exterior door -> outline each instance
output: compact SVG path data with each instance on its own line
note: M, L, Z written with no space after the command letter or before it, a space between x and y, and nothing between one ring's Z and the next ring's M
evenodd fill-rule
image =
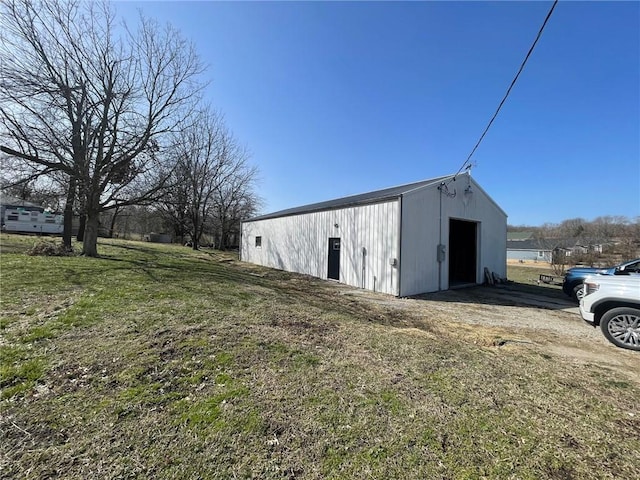
M339 276L340 268L340 238L329 238L328 247L328 272L327 276L329 279L340 280Z

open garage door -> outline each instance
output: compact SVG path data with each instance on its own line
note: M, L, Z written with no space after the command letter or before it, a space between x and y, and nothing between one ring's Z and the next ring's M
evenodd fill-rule
M449 288L468 283L476 284L477 280L477 274L478 270L477 261L477 223L475 222L454 219L450 219L449 230Z

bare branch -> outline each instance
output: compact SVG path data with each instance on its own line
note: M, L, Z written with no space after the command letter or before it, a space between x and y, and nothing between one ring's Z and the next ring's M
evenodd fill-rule
M2 151L46 168L65 172L77 187L81 203L87 215L87 228L92 230L85 238L85 254L94 255L99 212L121 206L149 202L166 186L173 158L167 155L175 132L179 131L198 102L202 87L199 78L204 69L193 47L172 27L161 28L153 21L141 17L139 28L134 30L118 28L110 3L58 0L6 0L0 8L0 103L0 143Z

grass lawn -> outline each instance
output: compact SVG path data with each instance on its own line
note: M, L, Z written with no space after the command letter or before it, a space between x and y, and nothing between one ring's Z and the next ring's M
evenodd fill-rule
M601 368L590 368L527 349L498 349L474 344L457 335L454 322L446 318L428 318L407 323L401 313L342 293L329 282L240 263L230 254L135 242L104 240L98 245L102 258L28 256L24 252L39 239L1 234L1 280L1 468L3 478L198 479L256 478L353 479L587 479L640 478L640 386Z

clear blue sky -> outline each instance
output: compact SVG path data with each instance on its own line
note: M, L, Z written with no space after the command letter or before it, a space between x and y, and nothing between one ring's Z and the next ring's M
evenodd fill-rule
M137 8L162 23L170 22L195 44L208 69L207 99L224 113L229 128L248 149L260 171L259 193L264 200L263 213L454 173L461 167L500 103L553 2L117 2L117 12L133 20ZM537 225L579 217L589 220L606 215L622 215L634 220L640 213L640 2L559 2L513 91L474 156L472 175L507 213L511 225Z

